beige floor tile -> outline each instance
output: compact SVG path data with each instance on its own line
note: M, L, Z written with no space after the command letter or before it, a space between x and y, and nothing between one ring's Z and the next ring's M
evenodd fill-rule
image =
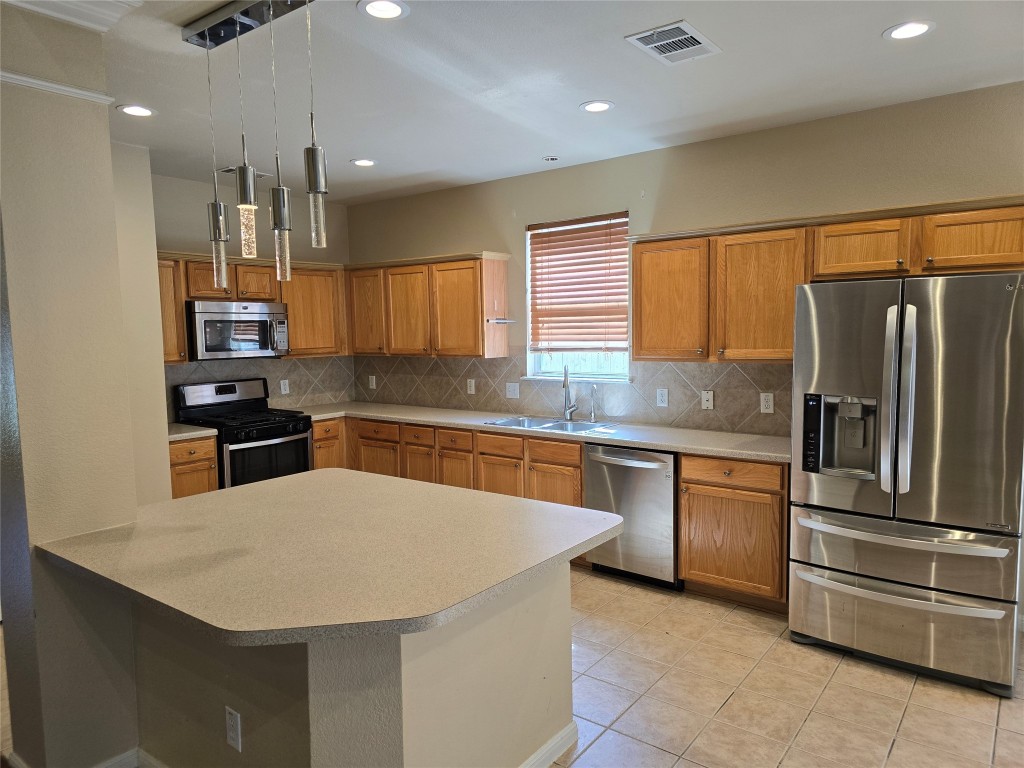
M668 607L681 612L705 616L711 618L721 619L728 615L735 608L735 604L699 595L695 595L683 592L676 595Z
M970 760L901 738L896 738L885 768L979 768L988 764Z
M810 675L826 677L833 673L843 657L841 653L815 646L796 643L790 640L787 632L783 634L763 656L763 660Z
M675 755L613 731L605 731L573 764L573 768L658 768L672 768L677 760Z
M1024 735L1003 729L998 729L995 748L994 765L998 768L1021 768L1024 764Z
M613 650L613 647L578 637L572 637L572 669L577 672L584 672Z
M785 757L780 764L780 768L840 768L840 764L822 757L794 748L790 748Z
M842 660L833 677L835 681L884 695L904 700L909 699L915 680L914 674L869 661L847 656Z
M643 696L613 724L612 729L677 755L681 755L701 730L710 721L706 717L648 696Z
M592 615L572 626L572 635L614 647L636 632L639 626L602 616Z
M911 703L994 725L998 720L999 697L980 690L970 688L950 682L918 676L910 698Z
M893 738L887 734L851 723L835 719L813 711L808 717L793 743L794 747L854 768L878 768L884 764Z
M743 606L738 606L723 619L727 623L745 627L778 636L788 628L788 618L784 615L765 612Z
M670 667L652 660L615 650L603 658L586 672L590 676L642 694L668 671Z
M634 598L631 591L615 597L595 610L596 614L639 625L645 624L666 609L659 605Z
M625 594L626 596L664 607L672 603L678 593L671 589L644 584L637 584L629 589Z
M809 710L749 691L737 690L715 716L715 720L728 723L743 729L774 740L787 743L794 737L809 714Z
M970 759L986 763L991 760L995 733L995 728L982 723L909 703L898 732L898 736Z
M607 591L594 588L586 583L582 584L574 585L571 588L571 607L582 611L593 612L599 608L615 599L615 595Z
M754 668L741 684L741 688L749 690L807 708L812 708L827 683L828 678L809 675L762 660Z
M615 593L624 593L632 587L634 582L626 579L597 572L592 572L588 586Z
M898 728L906 705L904 701L839 683L833 680L827 686L814 707L814 711L881 731L894 735Z
M574 625L583 619L591 615L591 612L573 608L570 609L571 617L571 624Z
M706 644L710 644L728 651L758 659L773 645L777 638L773 635L741 627L721 623L710 630L701 640Z
M685 757L709 768L774 768L779 762L786 751L786 745L720 722L712 722L698 736L684 754Z
M555 765L567 766L592 743L605 729L604 727L579 717L574 717L577 727L578 733L577 740L574 746L566 750L559 758L555 760Z
M679 668L719 680L732 685L739 685L758 661L749 657L723 650L702 641L695 646L675 665Z
M734 687L716 680L688 672L674 667L667 673L648 691L648 695L671 704L711 717L716 713L734 691Z
M573 714L601 725L609 725L633 703L639 698L639 694L584 675L573 682Z
M1013 699L1003 699L1000 703L1000 710L998 724L999 728L1009 730L1015 732L1024 734L1024 699L1015 698Z
M666 664L672 665L685 655L694 645L695 641L680 638L660 630L653 630L646 627L640 629L618 646L619 650L638 655Z
M680 612L670 608L661 613L645 625L649 629L664 631L675 636L695 641L700 640L705 634L719 623L717 619L697 614L689 614Z
M580 568L570 567L570 584L576 584L584 581L590 577L590 572Z

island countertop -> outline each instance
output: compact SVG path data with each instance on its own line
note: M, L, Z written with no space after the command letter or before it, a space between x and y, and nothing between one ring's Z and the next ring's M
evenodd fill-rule
M440 626L544 570L554 568L620 533L623 518L609 513L340 469L324 469L140 507L137 522L37 545L37 553L56 564L100 580L231 645L272 645L363 634L412 633Z

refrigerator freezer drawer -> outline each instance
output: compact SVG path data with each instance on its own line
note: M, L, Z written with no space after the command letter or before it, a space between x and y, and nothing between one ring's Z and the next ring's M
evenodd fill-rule
M1012 685L1015 671L1017 604L956 596L888 583L791 562L790 571L790 626L792 630L821 640L875 655L940 671L1004 685Z
M930 526L873 519L794 506L791 510L790 545L791 559L814 565L941 590L1014 601L1018 599L1021 539L1017 538L943 529Z

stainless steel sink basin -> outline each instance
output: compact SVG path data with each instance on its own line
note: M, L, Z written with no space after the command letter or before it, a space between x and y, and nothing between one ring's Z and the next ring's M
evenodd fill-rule
M614 425L609 423L598 423L578 421L566 421L548 417L512 417L486 422L487 425L503 427L510 427L577 434L575 433L587 433L599 429L606 432Z
M604 430L614 425L607 423L579 422L571 421L558 421L537 428L547 431L553 431L569 433L587 433L599 429Z
M556 419L549 417L530 417L511 417L488 422L486 424L495 426L506 427L530 428L537 429L544 428L556 421Z

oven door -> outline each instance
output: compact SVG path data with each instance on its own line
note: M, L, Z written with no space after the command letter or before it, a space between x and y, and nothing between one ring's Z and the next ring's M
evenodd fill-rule
M196 312L190 328L192 360L247 358L254 357L276 357L288 353L287 322L284 316L274 314L266 315L259 314L205 313Z
M311 470L313 450L312 431L301 434L248 443L225 444L222 448L222 487L226 488Z

